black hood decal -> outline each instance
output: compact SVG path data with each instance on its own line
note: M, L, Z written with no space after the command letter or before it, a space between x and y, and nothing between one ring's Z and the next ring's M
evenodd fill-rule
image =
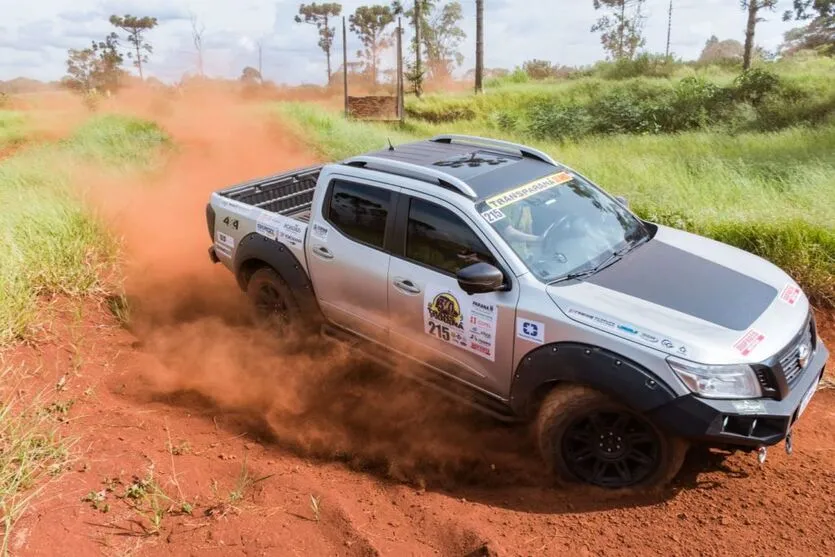
M745 330L760 316L776 297L778 291L774 287L729 268L657 240L651 240L630 253L618 262L589 277L587 282L675 310L729 329Z

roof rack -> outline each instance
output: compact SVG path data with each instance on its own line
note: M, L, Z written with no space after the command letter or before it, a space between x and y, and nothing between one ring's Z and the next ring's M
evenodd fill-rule
M453 134L441 134L428 140L441 143L450 143L454 142L465 143L495 147L504 150L518 151L522 156L536 159L555 166L559 166L557 162L547 154L539 150L520 144L488 138L476 136Z
M367 155L360 155L341 161L346 165L367 167L372 170L386 171L391 170L405 172L404 176L430 182L437 181L441 186L455 191L473 199L477 198L476 192L466 183L462 180L445 172L415 164L392 159ZM394 174L400 174L397 172L390 172ZM378 168L371 168L372 165Z

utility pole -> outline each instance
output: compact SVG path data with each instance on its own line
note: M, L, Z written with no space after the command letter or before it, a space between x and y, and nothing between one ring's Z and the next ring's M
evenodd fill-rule
M418 99L421 95L422 83L421 56L421 33L422 21L421 8L424 0L415 0L414 8L415 26L415 94Z
M344 109L346 117L348 116L348 83L347 50L347 42L346 21L345 16L342 16L342 27L343 49L343 78L344 100Z
M483 73L484 69L483 56L484 52L483 31L483 22L484 0L476 0L476 50L475 73L475 94L483 93Z
M398 17L397 36L397 76L396 80L397 110L397 117L402 123L404 119L404 113L403 74L403 64L402 41L403 34L401 17Z
M666 54L666 58L669 59L670 55L671 33L672 18L673 4L673 0L670 0L668 14L668 27L667 31Z
M258 64L259 80L263 83L262 59L262 42L260 39L257 43L258 51Z

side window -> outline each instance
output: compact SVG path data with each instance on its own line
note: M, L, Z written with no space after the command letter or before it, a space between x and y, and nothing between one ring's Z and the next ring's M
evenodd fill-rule
M421 199L413 198L410 202L406 244L406 258L450 274L455 274L460 269L478 262L485 262L496 265L495 260L484 245L467 224L450 210Z
M327 213L327 219L346 236L363 243L382 249L384 244L384 238L387 218L390 208L392 192L387 190L366 185L337 180L333 182Z

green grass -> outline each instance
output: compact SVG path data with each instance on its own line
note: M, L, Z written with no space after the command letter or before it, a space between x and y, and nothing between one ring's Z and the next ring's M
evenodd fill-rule
M304 132L303 136L327 159L338 159L384 146L388 136L395 142L426 137L443 132L465 133L521 141L539 147L559 160L581 172L611 192L627 196L637 214L654 221L702 234L738 246L773 261L795 277L817 304L835 308L835 227L831 219L835 212L835 125L812 128L793 128L773 133L753 133L730 136L718 133L698 132L664 135L591 137L574 142L557 143L531 140L518 133L499 134L484 123L458 121L443 125L411 120L395 128L377 124L346 122L338 113L328 113L314 105L287 103L278 105L277 112Z
M8 110L0 110L0 154L6 149L17 146L25 142L27 138L27 128L25 116L19 112Z
M100 224L86 209L71 187L73 171L83 165L93 165L123 172L149 164L157 150L169 142L163 132L153 124L122 116L103 116L90 119L69 138L58 143L31 148L0 162L0 238L4 248L0 253L0 345L14 339L30 338L36 329L37 299L46 295L81 296L104 292L103 270L114 263L117 245Z

